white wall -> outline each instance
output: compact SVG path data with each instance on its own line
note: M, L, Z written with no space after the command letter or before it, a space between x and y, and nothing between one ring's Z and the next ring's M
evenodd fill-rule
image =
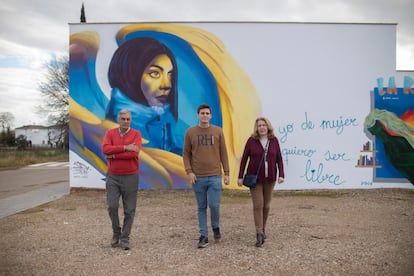
M413 72L396 73L396 24L358 24L274 23L215 23L183 23L209 31L217 36L251 79L261 100L262 114L270 119L274 127L284 153L286 180L284 184L277 186L277 189L334 189L396 187L413 188L412 184L407 182L387 183L374 183L373 178L373 169L361 169L355 167L363 144L369 141L363 126L364 119L371 109L370 91L374 89L378 77L396 76L397 86L402 87L402 76L407 75L414 77ZM104 91L109 91L106 74L110 58L117 46L113 40L114 33L127 24L80 24L71 26L72 33L84 30L96 30L103 34L101 40L110 39L109 43L102 43L96 70L98 80ZM252 126L254 122L245 122ZM74 156L74 160L78 162L78 157Z
M284 184L276 186L277 189L327 189L397 187L412 188L412 183L373 183L373 169L355 168L363 144L369 140L363 129L364 119L371 109L370 93L376 86L376 78L396 76L396 24L342 24L242 23L220 24L201 23L196 25L213 33L221 39L252 80L261 98L263 115L269 118L272 122L284 153L286 180ZM330 125L339 125L339 127L321 127L322 121L329 121ZM401 73L396 79L398 88L403 86ZM408 72L404 75L414 76L413 72Z
M15 137L22 135L26 136L26 140L32 142L32 146L47 146L48 138L48 129L46 128L17 128L19 129L15 129Z

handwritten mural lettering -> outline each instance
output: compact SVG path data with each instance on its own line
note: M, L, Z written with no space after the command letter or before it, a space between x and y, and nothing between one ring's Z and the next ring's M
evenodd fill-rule
M294 131L294 127L293 123L291 123L283 127L279 127L279 132L281 135L280 139L281 143L285 143L287 140L287 138L288 134L293 132Z
M294 147L289 149L287 148L283 148L282 150L282 154L285 158L284 159L285 163L288 164L289 157L290 155L295 156L304 156L310 158L313 156L316 151L315 149L297 148L296 146Z
M348 156L348 152L340 152L329 149L323 150L316 148L297 145L290 145L287 147L282 148L282 155L286 166L288 166L292 158L303 158L307 159L305 165L304 174L300 177L311 183L326 184L340 185L346 182L341 175L327 172L326 162L347 162L351 160ZM333 119L322 119L319 124L311 120L311 116L308 112L304 112L304 120L299 122L300 128L295 128L294 126L296 122L288 122L284 125L278 128L279 138L282 144L286 143L289 137L293 136L294 137L296 130L303 131L308 131L312 130L317 131L317 127L323 130L334 130L337 135L343 135L345 128L358 126L357 118L343 115ZM316 166L312 165L312 162L319 165ZM312 142L312 139L307 140ZM316 154L320 151L319 155Z
M306 111L305 113L305 120L301 125L301 129L304 130L310 129L314 129L315 126L311 120L308 120L307 113Z
M349 118L343 119L341 115L340 118L335 120L322 120L320 127L323 129L336 129L336 133L339 135L343 133L344 127L351 126L358 126L356 118Z
M346 153L331 153L331 151L329 150L327 150L324 155L325 160L328 161L348 161L351 159L347 158L346 157Z
M312 168L312 161L308 160L306 164L305 172L301 177L305 178L308 182L319 183L319 184L326 183L330 183L336 185L340 185L344 183L345 183L345 181L340 179L342 178L338 175L327 173L324 172L324 167L323 163L319 163L317 169Z

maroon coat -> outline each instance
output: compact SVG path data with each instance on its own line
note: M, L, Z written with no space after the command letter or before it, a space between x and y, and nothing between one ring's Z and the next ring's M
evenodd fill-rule
M277 178L277 173L279 170L279 177L284 177L284 172L283 161L279 143L277 137L269 139L268 154L267 153L268 169L268 177L269 178L265 179L265 168L263 161L258 175L257 183L268 183L275 182ZM249 162L247 170L247 174L256 174L263 154L264 153L264 149L259 139L256 139L250 136L246 143L240 164L240 168L238 178L243 178L247 161L249 158Z

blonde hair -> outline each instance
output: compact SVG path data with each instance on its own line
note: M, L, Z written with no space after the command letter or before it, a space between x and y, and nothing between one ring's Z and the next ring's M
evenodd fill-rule
M260 137L258 130L258 122L260 121L264 121L267 126L268 130L267 136L269 137L267 138L273 138L275 137L274 133L274 129L271 123L267 118L263 117L259 117L255 120L253 132L251 136L256 139L259 139Z

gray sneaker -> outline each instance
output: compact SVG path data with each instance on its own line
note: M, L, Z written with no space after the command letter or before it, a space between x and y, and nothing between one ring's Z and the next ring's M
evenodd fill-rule
M208 246L208 237L202 236L200 236L198 244L198 248L204 248Z
M218 242L220 241L221 237L221 235L219 227L215 228L213 228L214 238L215 241Z

